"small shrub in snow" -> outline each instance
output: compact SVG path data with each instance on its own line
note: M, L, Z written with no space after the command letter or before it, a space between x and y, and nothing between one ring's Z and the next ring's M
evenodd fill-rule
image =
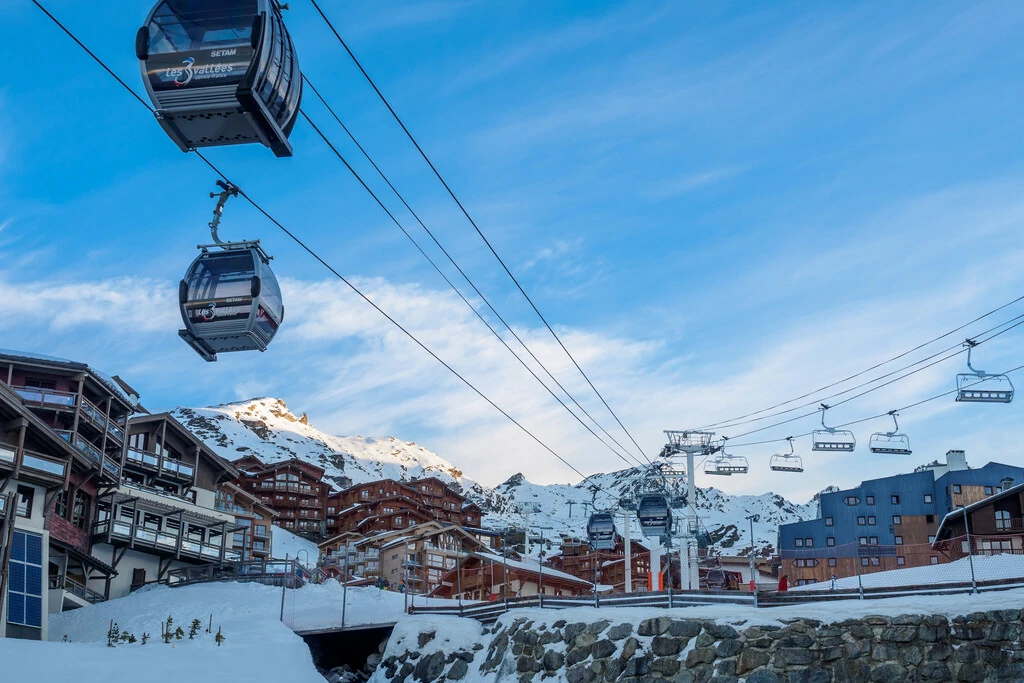
M176 628L176 629L173 635L176 640L180 640L184 638L185 634L184 630L180 626Z
M193 619L191 623L188 635L189 639L194 639L195 635L201 630L201 623L199 619Z
M221 628L219 627L216 635L215 640L218 646L218 647L227 639L223 636L221 632Z
M141 640L141 644L143 645L147 644L148 641L150 637L150 634L143 632Z

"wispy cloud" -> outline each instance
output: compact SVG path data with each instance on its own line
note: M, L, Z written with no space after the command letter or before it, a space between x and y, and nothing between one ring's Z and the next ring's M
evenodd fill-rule
M648 196L659 199L663 199L677 196L719 183L747 172L752 167L748 165L735 165L694 173L688 173L673 178L669 178L649 189Z

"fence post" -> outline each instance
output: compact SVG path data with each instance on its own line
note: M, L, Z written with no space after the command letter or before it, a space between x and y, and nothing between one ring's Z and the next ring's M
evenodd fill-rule
M345 545L345 553L343 565L343 574L342 578L343 584L343 597L342 614L341 629L345 628L347 601L347 583L348 577L347 572L349 552L349 546Z
M968 548L968 555L971 574L971 582L972 588L971 593L975 595L978 591L973 561L973 548L970 534L968 516L968 512L962 504L957 507L963 509L966 535L966 537Z
M280 621L284 622L285 599L286 591L286 587L287 581L285 578L282 582L281 607L280 608Z

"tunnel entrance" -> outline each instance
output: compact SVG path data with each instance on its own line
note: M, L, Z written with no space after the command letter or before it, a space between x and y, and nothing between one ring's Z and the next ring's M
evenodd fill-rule
M316 666L325 676L339 667L347 667L353 675L329 680L352 681L365 681L371 676L380 660L381 647L390 637L394 627L378 627L364 629L327 633L306 635L302 636L309 648Z

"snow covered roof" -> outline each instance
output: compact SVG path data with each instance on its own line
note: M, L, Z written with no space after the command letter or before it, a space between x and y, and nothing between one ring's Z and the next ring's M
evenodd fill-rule
M552 577L556 577L566 581L577 583L592 587L592 583L573 575L550 568L546 566L542 567L539 563L521 560L516 560L491 553L477 552L470 552L466 554L482 560L504 564L510 568L537 574L543 573L544 576Z
M62 358L41 354L5 349L0 349L0 357L53 364L65 366L70 369L85 371L92 375L126 403L133 408L138 404L138 396L132 398L115 379L87 364Z

